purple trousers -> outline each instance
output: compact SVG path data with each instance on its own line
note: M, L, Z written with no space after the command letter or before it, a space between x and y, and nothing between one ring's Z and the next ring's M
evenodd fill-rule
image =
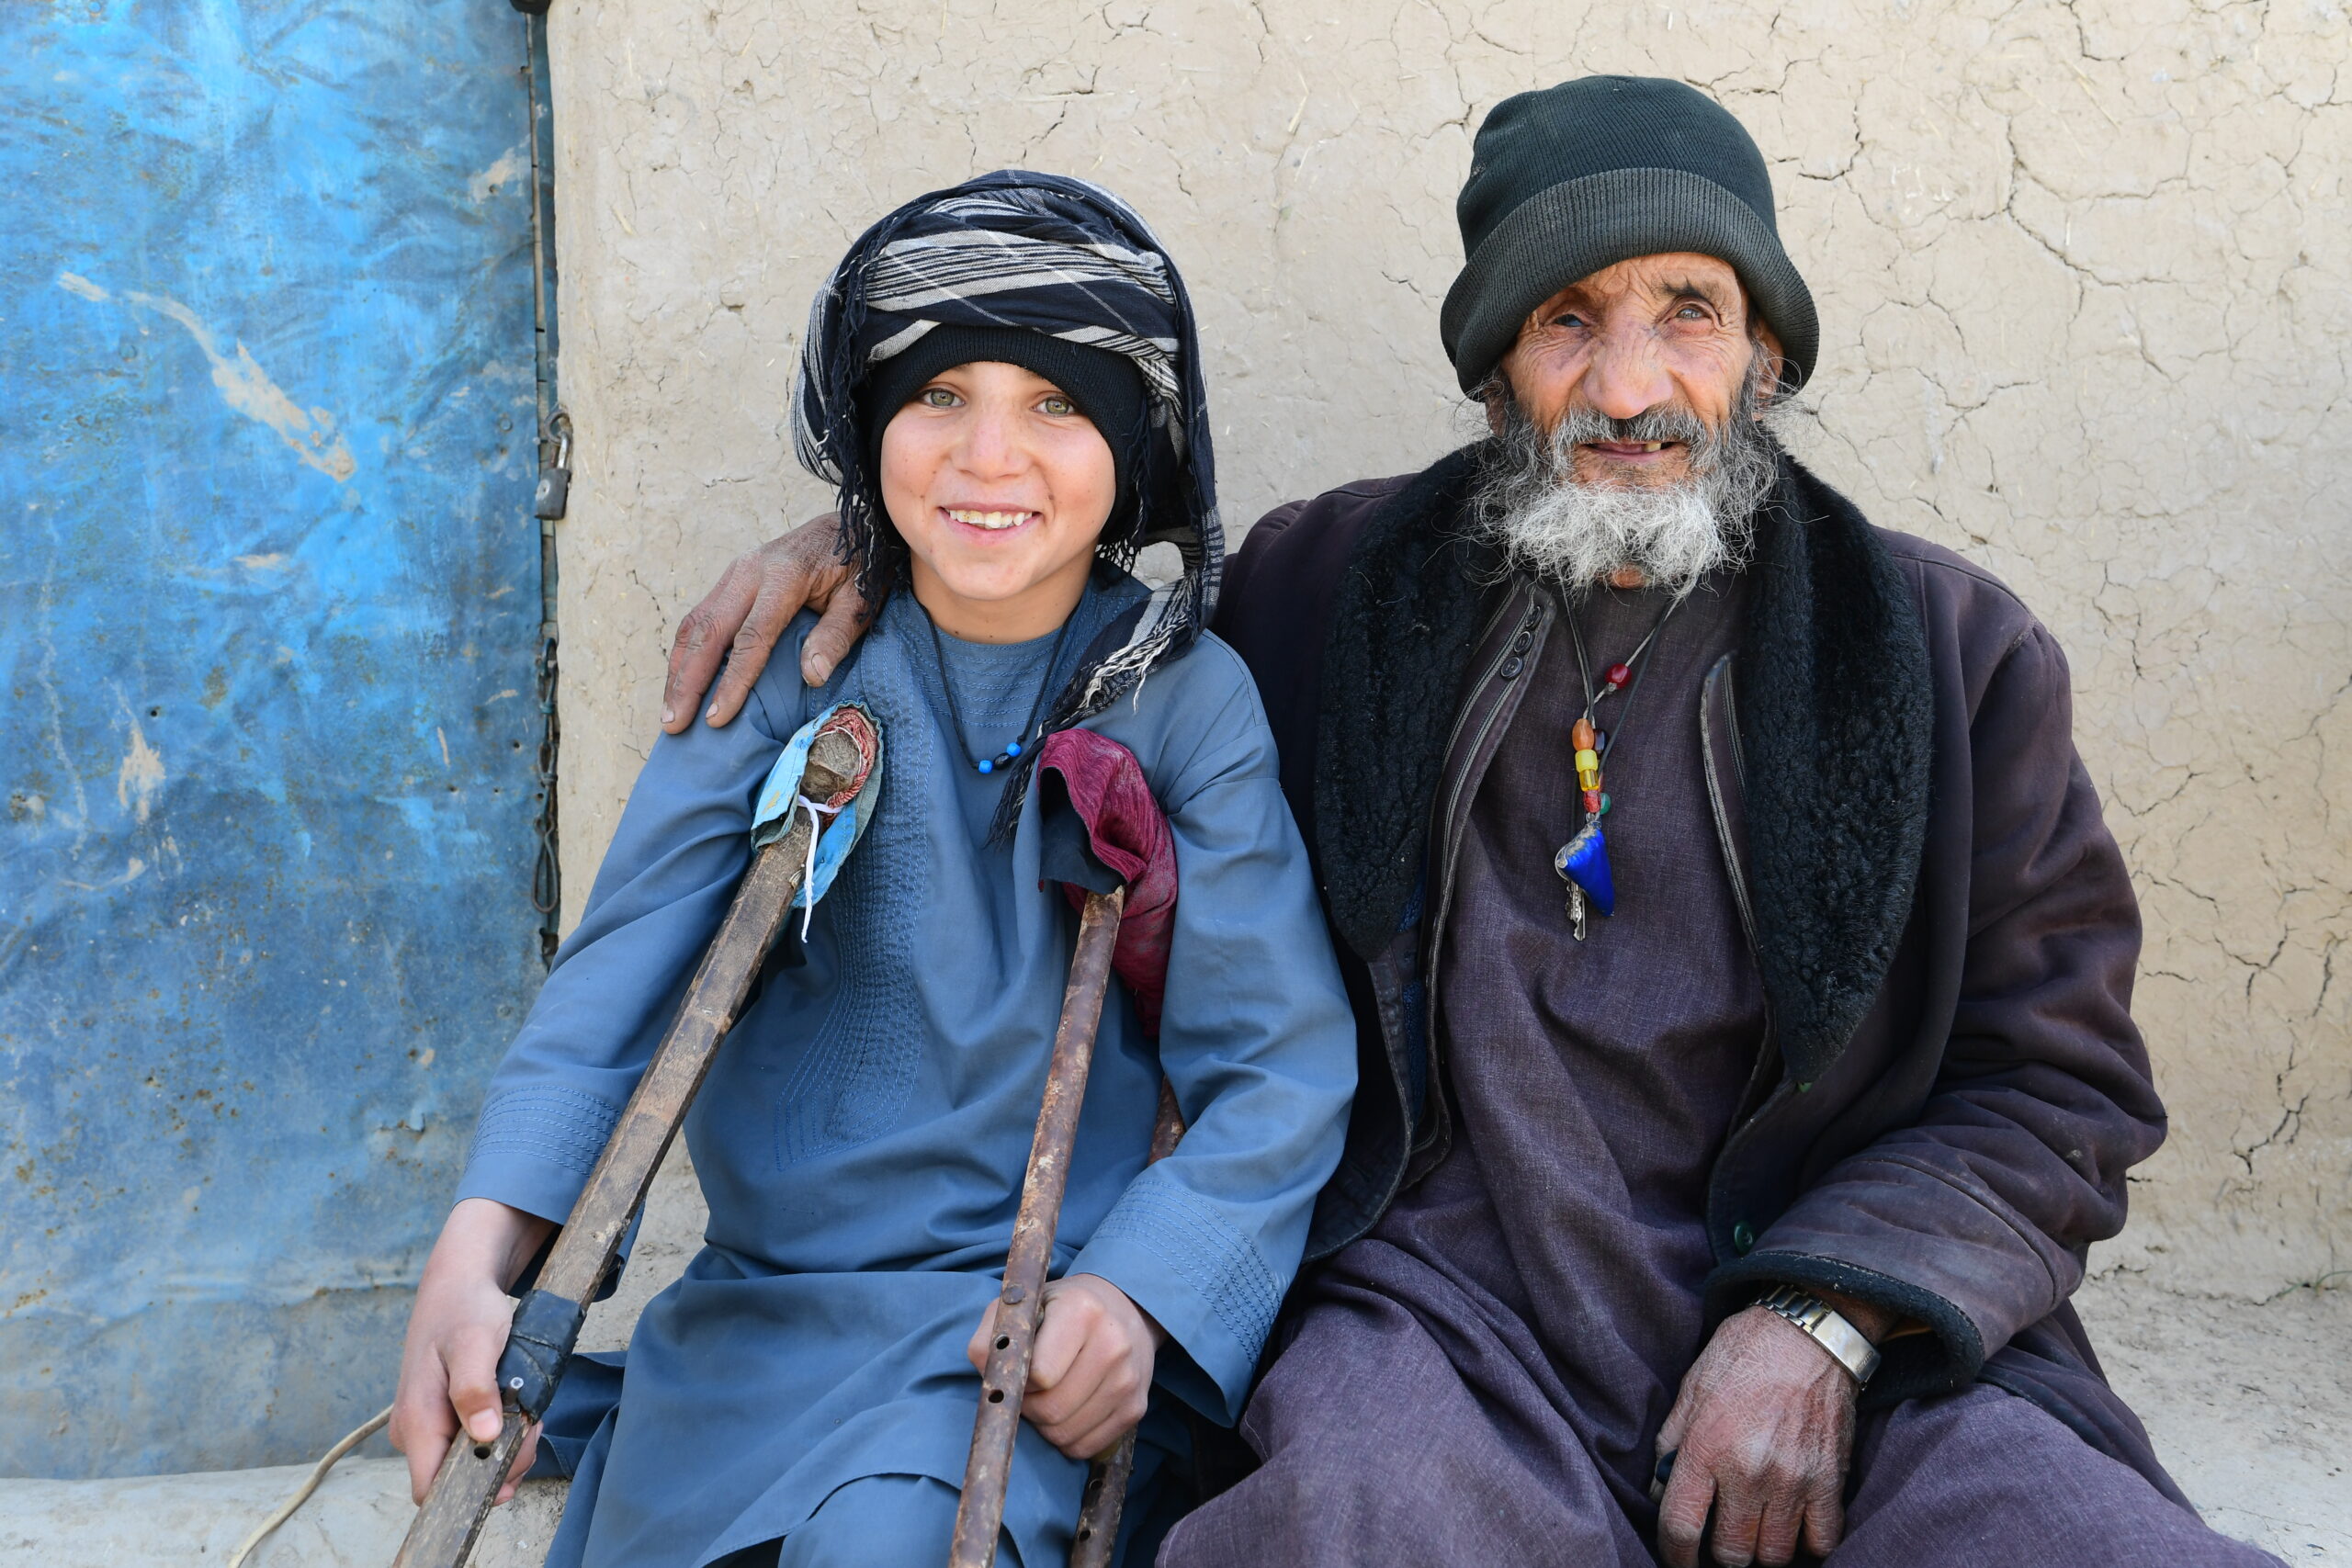
M1655 1514L1643 1504L1630 1509L1552 1404L1556 1395L1522 1358L1530 1346L1437 1327L1396 1305L1358 1301L1319 1304L1271 1370L1249 1408L1241 1428L1265 1462L1245 1481L1183 1519L1165 1540L1159 1568L1354 1568L1363 1564L1654 1565ZM1980 1568L2050 1564L2074 1568L2276 1564L2276 1558L2214 1532L2128 1467L2095 1450L2036 1405L1987 1384L1948 1398L1913 1401L1861 1418L1849 1482L1846 1538L1826 1561L1830 1568Z

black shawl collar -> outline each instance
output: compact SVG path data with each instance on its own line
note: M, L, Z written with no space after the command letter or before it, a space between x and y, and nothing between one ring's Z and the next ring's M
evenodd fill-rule
M1777 486L1758 513L1750 610L1736 667L1758 960L1775 1030L1792 1076L1808 1084L1841 1052L1881 987L1911 908L1928 817L1933 701L1926 643L1917 606L1890 553L1853 504L1783 454ZM1318 869L1335 928L1358 957L1370 960L1416 918L1430 807L1472 649L1501 593L1497 552L1467 532L1466 512L1479 457L1472 446L1426 469L1368 519L1335 597L1322 671L1314 804Z

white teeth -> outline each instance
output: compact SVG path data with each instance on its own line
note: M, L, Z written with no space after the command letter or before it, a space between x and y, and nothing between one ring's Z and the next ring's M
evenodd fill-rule
M952 519L967 525L991 531L1000 531L1016 527L1035 514L1027 511L1003 512L950 508L945 509Z

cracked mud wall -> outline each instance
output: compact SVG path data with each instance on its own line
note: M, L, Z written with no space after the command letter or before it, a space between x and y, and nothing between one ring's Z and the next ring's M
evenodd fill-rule
M854 4L559 0L552 13L565 397L579 435L571 516L561 525L566 915L575 915L653 728L669 634L732 554L826 504L792 460L782 415L810 292L855 231L909 196L1005 164L1091 175L1139 205L1185 268L1202 311L1229 528L1283 500L1430 459L1467 429L1437 341L1436 308L1461 259L1451 211L1478 118L1508 93L1595 70L1675 75L1711 88L1752 130L1771 162L1788 245L1820 300L1825 346L1792 439L1878 521L1951 546L2009 581L2072 656L2080 744L2142 888L2149 934L2137 1005L2175 1121L2169 1145L2136 1177L2133 1226L2098 1258L2190 1289L2258 1296L2352 1269L2352 411L2346 395L2352 330L2352 31L2339 5L1800 0L1767 6L1248 0L862 0Z

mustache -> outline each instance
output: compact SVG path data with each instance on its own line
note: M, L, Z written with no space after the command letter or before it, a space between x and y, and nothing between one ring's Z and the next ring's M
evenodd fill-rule
M1555 450L1596 443L1664 442L1683 444L1696 454L1702 448L1710 448L1724 440L1724 433L1686 408L1660 404L1630 418L1613 418L1587 404L1569 408L1545 435Z

